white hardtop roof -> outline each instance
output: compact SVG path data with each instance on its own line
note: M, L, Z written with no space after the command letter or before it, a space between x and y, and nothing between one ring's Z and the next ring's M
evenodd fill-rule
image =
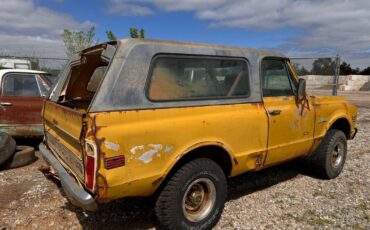
M47 74L47 72L35 70L19 69L0 69L0 76L1 76L8 73L28 73L43 74Z

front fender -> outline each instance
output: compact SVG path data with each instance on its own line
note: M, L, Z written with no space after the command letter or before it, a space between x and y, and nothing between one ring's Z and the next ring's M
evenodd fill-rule
M314 104L316 117L315 128L315 139L321 138L322 139L326 134L328 130L334 127L344 131L349 138L355 131L356 126L355 121L352 119L357 116L357 108L353 105L348 102L343 98L339 97L320 97L315 99L315 103Z

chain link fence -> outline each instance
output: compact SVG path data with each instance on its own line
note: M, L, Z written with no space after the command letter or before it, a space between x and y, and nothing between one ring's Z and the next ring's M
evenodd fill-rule
M50 57L41 57L19 56L0 56L0 68L19 68L26 69L39 70L47 72L53 76L53 77L57 77L60 72L64 67L69 59L64 58Z
M307 80L307 87L308 91L316 95L344 95L351 92L357 92L362 91L370 93L370 76L356 75L340 76L340 68L341 60L340 56L334 56L332 57L291 57L291 62L298 75ZM57 77L66 64L69 59L54 57L41 57L19 56L0 56L0 68L16 68L16 66L10 64L23 63L22 68L25 68L25 62L28 69L41 70L50 73L53 77Z
M358 75L340 75L340 70L341 60L340 56L336 56L332 57L292 57L291 62L295 69L298 75L303 78L307 80L307 87L308 91L316 95L345 95L352 92L358 92L363 91L365 93L370 91L370 76Z
M291 62L297 73L302 78L306 79L308 91L315 91L315 93L318 93L336 95L338 94L339 81L340 63L340 59L339 55L334 57L319 57L321 58L313 57L292 57Z

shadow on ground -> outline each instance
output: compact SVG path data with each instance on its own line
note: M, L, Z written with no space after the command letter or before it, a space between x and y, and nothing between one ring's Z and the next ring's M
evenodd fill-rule
M16 144L18 145L22 145L31 146L35 148L35 150L38 150L38 145L42 142L42 138L22 138L16 137L18 138L13 138L16 140Z
M156 221L154 212L152 199L146 198L134 198L116 201L105 205L100 208L98 212L90 213L86 213L79 209L68 203L65 208L76 213L81 225L85 229L114 229L118 228L131 229L146 229L156 227ZM258 172L244 174L240 176L230 179L229 184L228 200L231 200L257 192L283 182L305 174L307 175L301 163L295 161Z

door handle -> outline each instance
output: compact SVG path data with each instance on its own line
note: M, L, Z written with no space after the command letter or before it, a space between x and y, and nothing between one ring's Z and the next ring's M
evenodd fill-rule
M268 113L273 116L280 115L282 111L280 110L268 110Z
M12 106L12 103L8 102L0 102L0 105L3 106Z

